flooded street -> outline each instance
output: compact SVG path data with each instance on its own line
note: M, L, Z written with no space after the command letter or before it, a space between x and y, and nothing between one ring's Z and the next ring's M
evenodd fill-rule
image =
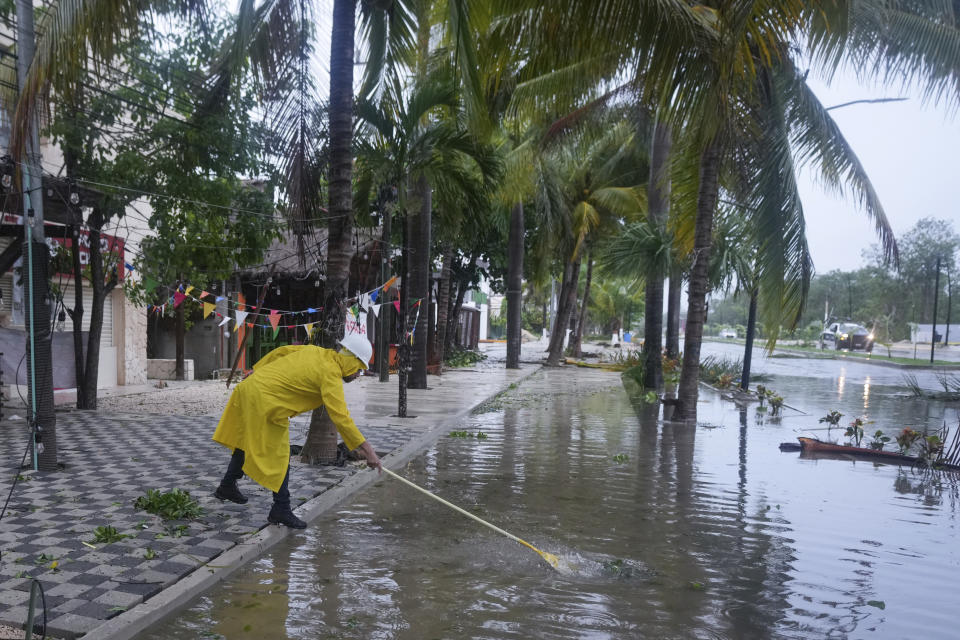
M791 408L779 421L757 413L754 405L741 410L707 389L701 391L700 427L657 421L657 406L632 405L616 374L584 369L542 370L454 428L487 437L447 437L395 472L544 550L559 555L568 571L555 572L532 551L385 476L344 506L325 515L213 589L174 618L138 637L153 640L208 638L612 639L619 638L955 638L956 577L960 564L956 535L960 477L861 461L803 459L776 446L799 435L824 435L817 419L831 409L873 420L867 432L957 425L957 410L941 403L907 399L894 387L899 370L836 362L767 359L757 364ZM814 372L804 377L780 375L810 365Z

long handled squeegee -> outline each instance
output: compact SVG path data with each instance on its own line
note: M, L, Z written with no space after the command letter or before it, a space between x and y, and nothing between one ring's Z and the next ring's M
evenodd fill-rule
M546 552L540 550L524 540L482 519L451 503L410 481L398 475L385 467L381 467L383 471L405 484L419 491L464 515L489 528L534 551L549 565L555 569L559 569L559 559L556 555Z

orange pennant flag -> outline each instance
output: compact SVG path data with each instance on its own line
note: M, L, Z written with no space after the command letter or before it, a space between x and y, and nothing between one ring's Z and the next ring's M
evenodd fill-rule
M398 278L397 276L393 276L383 285L382 290L384 291L388 291L393 284L395 283Z
M206 291L201 291L200 296L198 297L202 298L206 297L209 295L211 295Z
M275 334L278 330L278 326L281 316L276 310L272 310L269 316L269 320Z

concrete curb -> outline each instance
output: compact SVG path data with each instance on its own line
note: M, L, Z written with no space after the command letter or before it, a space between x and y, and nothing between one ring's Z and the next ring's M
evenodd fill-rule
M99 640L128 640L162 619L182 608L203 592L255 559L290 535L291 531L285 527L268 525L252 537L225 551L211 562L201 566L185 577L148 600L109 620L88 632L82 637ZM508 383L501 389L479 400L471 406L440 421L431 428L382 458L385 465L399 467L426 449L440 438L446 426L467 416L479 406L507 390L512 383L518 385L542 369L538 365L524 375ZM351 476L295 509L299 516L309 523L374 482L385 477L365 470Z

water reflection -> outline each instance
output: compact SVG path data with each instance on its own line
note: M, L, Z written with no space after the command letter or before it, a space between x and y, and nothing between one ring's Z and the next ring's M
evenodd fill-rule
M657 404L629 403L615 376L593 371L541 371L496 411L474 416L464 429L489 433L485 441L446 438L397 472L546 550L579 561L583 569L573 576L558 575L528 550L391 481L382 480L301 535L293 536L175 619L143 636L155 640L197 638L204 632L228 637L299 638L448 638L564 640L570 638L753 638L892 637L949 637L953 632L954 580L960 561L953 549L957 487L951 476L933 476L864 461L809 459L779 452L776 445L813 425L835 400L836 380L774 379L774 387L810 415L773 422L704 391L700 426L661 421ZM941 421L950 409L928 404L902 408L904 401L878 385L871 385L870 410L880 429L890 430L908 414ZM859 410L862 399L851 393L836 407L849 416Z
M869 410L870 390L870 377L868 376L864 382L863 391L863 407L864 411Z

